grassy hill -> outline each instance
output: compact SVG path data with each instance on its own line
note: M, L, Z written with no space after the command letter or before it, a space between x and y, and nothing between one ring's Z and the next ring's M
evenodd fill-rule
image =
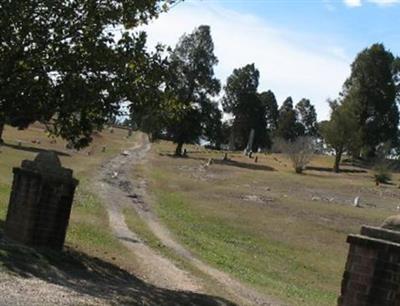
M197 256L209 264L229 273L263 293L274 296L293 305L334 305L340 289L340 283L347 254L346 235L358 231L362 224L378 225L388 216L396 213L400 191L397 187L400 176L394 173L392 185L375 186L372 173L367 169L345 166L340 174L331 173L332 157L316 156L309 169L302 175L295 174L286 158L278 154L258 154L258 163L239 153L230 153L228 162L222 162L223 153L205 150L196 146L188 147L188 158L173 158L174 145L163 141L153 145L147 163L138 165L136 175L147 179L152 200L153 209L172 232L174 236ZM20 277L34 277L87 294L92 298L118 299L120 303L141 303L146 299L148 306L158 302L191 300L200 298L153 287L136 278L132 273L142 277L137 269L141 264L110 232L107 213L103 205L92 191L88 180L105 160L136 144L137 135L127 138L127 131L118 129L97 134L91 147L81 152L66 150L63 140L51 141L39 124L25 131L19 131L7 126L4 137L6 144L0 148L0 238L6 212L12 179L12 167L19 166L22 159L33 159L38 150L49 149L58 151L64 166L72 168L80 183L75 197L66 244L66 250L63 254L47 252L43 253L0 241L0 271ZM167 249L156 239L133 209L127 209L126 216L129 226L163 254L179 262L179 255ZM352 205L355 196L361 197L361 209ZM209 166L205 165L211 157L215 161ZM190 270L187 262L181 262L184 267ZM214 287L213 294L218 294L218 287ZM106 152L102 152L103 145L107 147ZM81 282L86 282L84 291Z
M303 176L295 174L289 162L284 156L277 154L268 155L258 154L258 163L238 153L230 154L231 162L222 162L223 153L210 151L193 146L188 147L188 158L173 158L173 145L167 142L160 142L153 147L149 163L141 168L141 174L149 179L154 198L154 209L178 239L202 259L220 269L228 272L263 292L280 298L294 305L335 305L340 291L340 285L348 248L345 241L347 234L358 232L362 224L378 225L388 216L396 213L400 192L396 184L375 186L372 173L366 169L344 166L341 174L330 172L333 161L329 156L317 156ZM361 197L361 208L352 206L355 196ZM210 157L215 161L210 167L205 166ZM400 177L396 173L392 181L397 184Z

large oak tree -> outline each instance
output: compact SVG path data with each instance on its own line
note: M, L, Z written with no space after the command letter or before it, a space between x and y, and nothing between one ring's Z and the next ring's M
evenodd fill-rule
M118 54L122 47L117 48L118 32L133 28L144 23L164 10L170 1L147 0L139 1L113 0L76 0L66 1L32 0L23 1L5 0L0 2L0 137L5 122L23 129L36 120L46 123L50 132L69 140L77 147L86 146L90 141L93 130L100 129L109 117L118 113L120 101L124 101L125 93L120 90L119 82L121 69L118 65L126 65ZM129 46L136 45L133 49L135 59L132 67L145 56L143 48L143 37L126 33L123 39L130 35L132 40ZM144 76L137 74L138 79Z

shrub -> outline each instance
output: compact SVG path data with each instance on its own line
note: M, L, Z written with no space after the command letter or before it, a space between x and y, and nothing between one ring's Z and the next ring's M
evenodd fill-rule
M373 170L374 170L374 174L375 182L380 183L388 183L391 181L392 177L392 175L390 167L385 163L381 163L377 165L376 165Z
M305 168L310 162L314 154L314 143L311 137L306 137L302 136L291 142L287 141L281 143L282 152L288 156L292 163L294 169L296 173L302 173Z

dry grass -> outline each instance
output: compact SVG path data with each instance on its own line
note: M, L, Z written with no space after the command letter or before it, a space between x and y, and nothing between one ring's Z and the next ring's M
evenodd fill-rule
M37 124L26 130L20 131L7 125L4 134L5 145L0 147L0 221L5 219L12 179L12 168L20 165L23 159L34 159L38 150L53 150L61 153L60 158L64 166L74 170L74 176L80 180L72 210L66 245L75 249L105 260L112 262L130 269L135 265L134 258L124 248L111 233L108 226L108 216L102 204L91 191L88 182L88 178L95 173L96 168L104 161L122 150L133 146L136 142L136 133L131 138L126 138L128 131L115 128L113 134L107 130L94 136L94 140L91 146L79 152L65 149L66 142L60 139L56 139L56 143L51 143L51 139L47 135L42 126ZM33 143L32 140L39 140L41 144ZM102 152L102 146L106 146L106 152ZM22 147L18 148L18 142L22 142Z
M357 232L362 224L379 225L385 217L396 213L400 191L395 185L375 186L372 172L352 167L343 167L348 172L337 174L328 171L333 162L332 158L318 155L311 163L312 170L306 170L304 175L295 174L288 160L284 156L259 154L258 163L238 153L230 154L231 162L222 163L223 153L207 151L194 147L188 147L189 158L172 158L173 146L165 141L154 146L148 166L143 172L150 180L150 190L154 190L157 201L155 208L162 219L182 242L202 258L221 269L227 271L264 292L275 296L296 305L334 305L340 289L340 284L347 253L346 234ZM355 196L360 196L362 208L352 207ZM204 167L210 157L216 161L209 167ZM394 183L400 179L396 173L393 178Z

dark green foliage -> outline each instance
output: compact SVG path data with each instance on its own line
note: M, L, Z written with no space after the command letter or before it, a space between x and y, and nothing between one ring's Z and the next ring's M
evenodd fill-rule
M392 175L390 167L387 166L389 165L382 163L377 165L373 168L374 172L374 178L377 183L382 183L386 184L390 182L392 178Z
M45 0L15 1L5 0L0 3L0 107L1 121L5 121L14 126L24 128L35 121L45 122L51 134L63 137L78 147L83 147L91 141L91 135L94 130L99 129L109 120L110 116L117 114L119 109L119 102L125 98L124 92L120 91L119 80L124 77L120 75L121 69L120 53L122 46L116 48L115 29L123 25L132 28L158 15L164 8L165 1L150 0L136 1L108 0L104 1L94 0L51 1ZM135 63L145 57L143 36L124 33L123 40L131 35L133 49L136 58Z
M234 69L233 73L228 78L225 88L225 94L222 100L222 104L225 112L231 113L234 117L232 131L234 144L237 149L244 149L247 144L250 132L253 128L255 131L255 136L252 150L254 151L261 147L269 147L271 144L267 129L267 104L261 100L257 92L259 80L259 71L255 68L254 64L250 64L238 69Z
M305 127L298 121L297 113L293 106L293 101L291 97L288 97L283 103L279 111L279 116L277 129L275 135L276 137L281 138L288 141L294 141L298 137L304 135L305 131Z
M220 149L224 141L222 126L223 125L222 120L222 113L218 106L216 102L209 101L205 101L202 106L203 128L203 133L205 138L210 141L211 145L217 149Z
M398 141L398 131L399 117L398 108L396 102L398 79L397 61L390 51L386 50L382 44L374 44L357 55L355 60L352 65L352 71L350 76L344 84L343 97L343 103L353 105L354 110L360 133L361 140L360 147L353 151L353 155L357 157L361 154L366 157L371 157L375 156L375 148L381 143L390 141L393 147L397 145Z
M168 60L161 55L165 48L158 46L154 53L139 52L144 49L144 44L146 40L145 34L142 32L140 36L143 42L142 46L138 48L137 42L130 36L127 35L119 42L121 67L122 71L118 74L124 77L117 80L121 90L126 94L125 98L129 103L129 108L130 118L137 128L148 134L151 141L159 138L168 120L167 103L165 94L162 88L165 84L168 77L167 71L168 69ZM123 65L124 61L127 64Z
M274 94L271 90L266 91L268 92L263 92L259 94L259 98L264 105L265 106L266 114L267 126L270 131L272 131L276 130L278 123L279 115L278 104Z
M351 150L353 146L357 146L360 141L358 130L358 126L354 109L349 104L340 104L336 101L330 101L331 111L331 117L329 121L322 122L320 125L320 131L325 141L335 152L335 162L333 168L334 172L339 172L339 168L342 155L345 151Z
M310 100L306 99L303 98L296 106L296 110L298 115L298 120L304 127L304 135L307 136L314 137L318 135L317 116L314 105L311 104Z
M216 107L211 105L213 103L210 98L218 94L220 90L220 83L214 76L214 66L219 62L214 53L214 45L212 40L209 26L202 25L194 30L191 34L184 35L170 55L169 73L165 92L166 92L169 103L170 116L168 124L168 132L174 142L178 144L176 154L180 156L183 143L193 143L198 141L203 132L203 127L210 124L210 119L215 125L215 122L207 117L217 118ZM207 110L214 113L212 114L208 113Z

